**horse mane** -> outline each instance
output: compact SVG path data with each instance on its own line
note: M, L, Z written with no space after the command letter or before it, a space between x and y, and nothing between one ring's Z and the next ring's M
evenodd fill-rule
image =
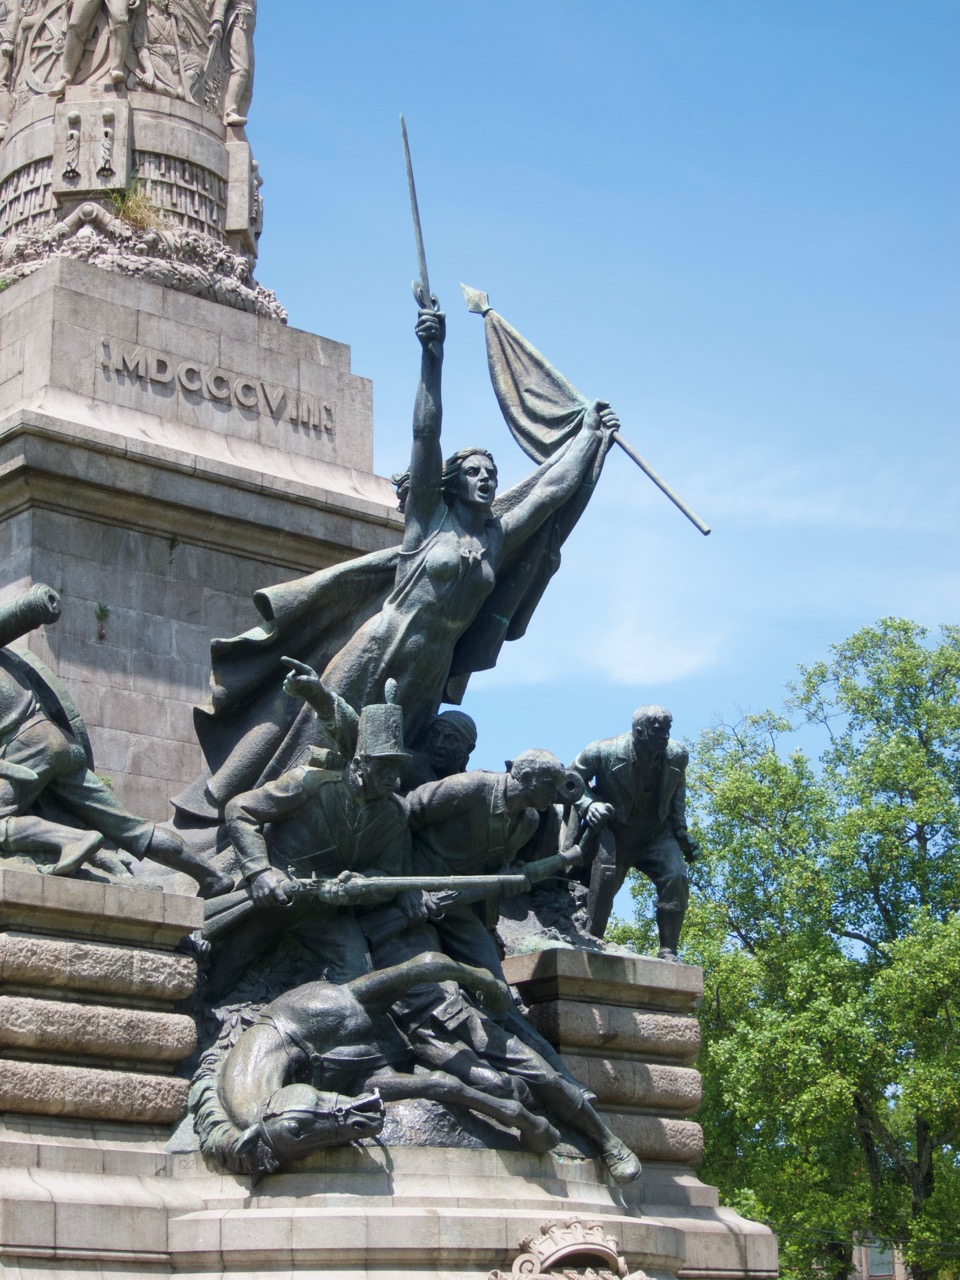
M225 1022L217 1041L202 1056L191 1087L188 1104L194 1118L194 1126L202 1154L233 1173L253 1175L254 1184L267 1174L278 1171L280 1163L273 1151L264 1140L257 1126L242 1128L236 1124L224 1106L218 1090L220 1068L227 1054L255 1019L250 1015L237 1012Z

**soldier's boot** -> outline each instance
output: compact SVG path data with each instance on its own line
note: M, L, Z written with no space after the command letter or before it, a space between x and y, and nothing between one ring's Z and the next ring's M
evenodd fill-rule
M659 947L658 958L676 962L682 927L689 899L689 883L685 877L677 876L658 886L659 891L656 910L656 917L659 939Z
M109 33L109 60L110 68L108 85L119 87L125 83L126 77L124 66L128 43L129 22L111 22Z
M177 833L169 829L158 826L144 855L152 860L170 868L183 872L198 882L200 897L208 898L232 891L234 885L233 880L202 860L199 856L188 848Z
M614 1180L619 1184L626 1184L640 1176L642 1169L641 1161L609 1128L591 1104L585 1098L582 1089L562 1079L558 1079L547 1087L539 1086L541 1092L555 1116L593 1140L599 1148L600 1158Z

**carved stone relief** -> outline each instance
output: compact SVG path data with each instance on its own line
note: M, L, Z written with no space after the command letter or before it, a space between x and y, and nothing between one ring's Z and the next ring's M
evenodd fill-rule
M144 280L286 323L287 314L272 292L253 281L249 257L234 253L220 241L178 226L137 229L92 202L81 205L60 222L9 235L0 243L0 276L10 284L31 274L58 255L79 258L97 267Z
M97 191L109 192L127 186L131 176L130 135L130 108L126 101L91 101L82 102L58 103L54 117L54 155L53 159L54 195L61 203Z
M630 1271L616 1238L608 1234L601 1222L586 1222L578 1218L570 1218L565 1221L544 1223L537 1234L526 1237L520 1242L518 1254L509 1273L494 1269L487 1280L514 1280L518 1277L546 1276L566 1280L624 1280ZM644 1272L633 1272L629 1280L645 1280Z
M34 95L61 95L72 84L153 92L206 106L235 128L245 125L253 95L256 0L0 0L0 128L8 121L12 112Z

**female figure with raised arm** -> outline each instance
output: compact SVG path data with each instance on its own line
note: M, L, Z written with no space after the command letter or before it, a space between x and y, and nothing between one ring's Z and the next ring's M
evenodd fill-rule
M382 700L387 679L396 679L409 745L418 749L442 702L460 703L471 673L494 666L503 641L520 637L560 560L560 546L587 505L619 421L607 404L597 400L576 414L563 440L530 475L497 498L497 469L488 451L471 446L444 461L441 449L441 378L445 322L441 312L422 310L415 329L422 349L409 473L394 480L405 519L403 544L255 593L254 601L265 622L239 637L212 641L211 702L197 711L196 724L209 772L175 799L181 828L221 821L224 805L235 795L279 776L324 736L314 713L282 693L282 658L288 654L322 673L323 686L357 709Z
M502 507L496 507L497 469L490 453L481 448L464 448L444 462L441 450L441 373L445 324L441 313L421 310L416 329L422 349L421 375L415 405L410 471L395 480L406 524L397 564L394 588L378 613L366 621L327 666L322 681L357 708L380 698L386 678L396 678L411 742L415 742L438 711L451 672L455 649L497 584L499 571L579 488L619 423L610 407L595 401L586 415L582 428L566 449L510 494Z

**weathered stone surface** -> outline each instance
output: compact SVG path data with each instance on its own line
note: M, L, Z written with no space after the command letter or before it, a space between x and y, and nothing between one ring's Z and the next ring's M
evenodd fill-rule
M695 1018L649 1012L617 1006L590 1005L585 1002L560 1000L548 1004L534 1005L529 1011L530 1022L561 1052L579 1047L625 1053L684 1064L693 1063L701 1048L699 1023Z
M8 289L0 300L0 327L4 344L22 342L22 378L0 397L0 410L21 403L50 411L54 403L72 410L62 416L109 429L90 401L91 397L143 419L156 443L178 443L244 467L243 450L231 457L228 441L246 441L257 453L267 449L261 469L269 475L295 458L306 483L315 482L317 464L355 469L353 492L376 484L372 471L371 382L351 373L347 346L285 328L268 319L241 315L252 324L243 330L220 323L226 308L204 299L179 297L146 280L130 280L68 258L57 258L37 271L28 284L42 278L49 294L20 300L19 291L27 281ZM172 295L182 305L174 312L163 300ZM134 435L129 417L122 434ZM340 477L345 492L351 479Z
M703 1133L700 1125L690 1121L659 1118L630 1112L620 1112L601 1107L605 1120L613 1130L642 1160L675 1162L696 1167L702 1162L704 1154Z
M188 1082L171 1076L145 1075L62 1065L5 1060L0 1075L0 1110L22 1113L151 1124L172 1124L180 1119L186 1108Z
M22 1051L31 1050L42 1056L90 1056L102 1059L116 1058L151 1063L176 1063L189 1055L196 1046L196 1028L192 1019L182 1015L86 1005L65 1001L39 1000L27 997L0 996L0 1047Z
M35 935L0 934L0 987L50 987L73 993L124 996L152 1002L172 1003L187 998L195 988L197 965L190 957L146 950L46 938Z
M174 948L185 935L201 926L203 919L203 905L200 900L181 895L38 875L27 871L0 868L0 929L13 930L25 927L51 934L86 938L97 941L113 939L146 943L154 947Z
M703 971L695 966L681 965L645 957L626 957L565 948L551 948L540 951L506 957L504 967L508 982L518 987L526 1005L558 999L687 1012L697 1010L703 997Z
M700 1072L683 1067L649 1064L630 1059L611 1057L587 1056L566 1052L563 1058L574 1076L596 1094L601 1104L694 1114L702 1101L702 1086Z
M169 801L203 769L191 711L209 695L209 639L242 633L258 621L253 591L400 542L403 527L390 483L372 474L372 395L369 381L352 374L347 346L145 282L112 275L67 257L48 264L0 296L0 543L6 520L30 523L4 558L1 590L45 580L61 593L65 605L61 625L26 641L67 684L90 730L97 764L128 808L156 821L171 817Z

